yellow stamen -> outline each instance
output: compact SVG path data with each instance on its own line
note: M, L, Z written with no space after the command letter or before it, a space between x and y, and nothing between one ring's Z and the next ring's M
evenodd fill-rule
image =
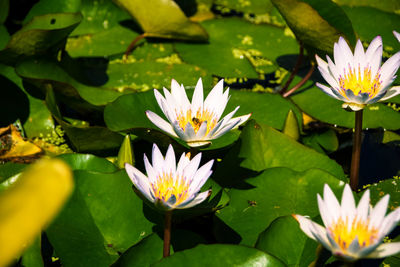
M373 98L379 90L381 86L380 76L379 71L373 78L371 75L371 67L365 67L362 71L358 66L358 69L352 68L349 65L348 69L348 73L345 72L344 77L340 76L339 79L339 83L341 88L340 92L343 96L347 98L345 91L350 90L356 95L363 93L367 93L369 96L369 98ZM363 71L363 77L360 72Z
M361 248L368 246L376 240L378 236L378 229L374 228L369 229L368 221L359 220L356 216L351 223L351 227L349 227L347 217L344 221L341 217L334 223L327 228L332 237L340 247L345 251L357 236L358 241Z
M188 196L189 182L185 177L180 176L174 177L172 173L162 173L161 175L157 176L156 181L151 184L154 194L155 198L159 199L166 202L173 196L175 196L176 200L175 204L178 205L186 200Z
M184 130L185 130L187 124L190 123L194 130L196 134L203 122L207 121L207 127L206 134L207 134L215 127L217 123L217 119L214 113L207 110L199 110L194 114L192 114L192 110L190 109L186 111L185 115L184 112L177 112L177 120L179 124L180 127Z

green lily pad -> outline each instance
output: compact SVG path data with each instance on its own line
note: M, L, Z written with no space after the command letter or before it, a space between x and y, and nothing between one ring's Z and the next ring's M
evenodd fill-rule
M318 243L306 236L300 228L298 222L291 216L284 216L278 218L272 222L268 228L263 232L259 236L255 247L276 257L288 266L292 266L307 267L316 257L316 251Z
M371 41L378 35L382 36L383 41L384 49L391 52L393 54L400 50L400 45L397 39L393 35L392 30L399 30L400 20L400 15L391 13L388 10L387 12L370 7L354 7L342 6L343 10L344 10L351 21L354 29L358 35L361 40L369 43ZM379 23L366 23L366 21L371 19L372 16L375 21L379 21ZM382 1L376 1L377 4ZM392 10L394 9L394 6L391 6Z
M375 205L384 195L389 194L390 196L388 211L386 212L389 212L397 208L400 204L400 181L399 177L394 177L396 178L384 180L370 185L364 186L364 188L369 188L370 190L370 196L372 204ZM364 192L360 192L359 195L361 196Z
M276 61L279 56L290 54L298 54L298 45L295 39L291 35L286 35L283 29L268 25L256 25L238 18L224 18L205 21L202 24L210 34L210 39L208 44L175 43L175 48L182 59L186 62L197 65L207 70L214 75L222 77L235 77L258 78L258 73L265 73L272 72L278 68Z
M258 236L272 221L281 216L296 214L307 215L313 217L319 214L316 194L322 192L324 184L328 184L335 192L339 191L344 185L344 183L328 173L319 169L310 169L303 172L299 172L286 168L271 168L266 170L256 177L247 179L245 181L251 189L231 189L229 193L231 200L229 205L223 209L217 214L218 218L222 221L240 236L240 243L246 245L253 246L256 242ZM222 229L216 228L215 232L219 241L223 242L227 237Z
M6 21L9 11L9 0L1 0L0 3L0 24L2 24Z
M38 16L53 13L71 13L80 12L81 0L63 0L59 1L45 0L41 0L35 4L29 11L29 12L24 19L23 23L25 24L30 21L30 20L36 16Z
M361 1L357 0L335 0L336 3L340 5L351 6L349 7L357 6L355 7L362 6L366 6L371 7L382 10L383 11L395 13L397 11L395 10L400 10L400 2L396 0L383 0L379 1L371 0L365 0ZM372 23L371 26L373 26Z
M60 113L57 106L55 97L53 91L48 88L46 98L46 103L49 109L56 120L62 127L65 131L73 147L79 152L86 152L105 151L118 148L122 142L123 136L117 133L110 131L108 128L100 126L75 126L65 121Z
M154 267L167 266L183 267L190 263L190 266L196 267L211 266L249 266L272 267L281 267L285 266L283 263L274 257L266 253L256 249L238 245L218 244L212 245L200 245L192 249L179 252L177 252L171 256L163 259L157 263L153 264Z
M77 36L68 38L66 46L66 50L71 57L103 57L118 54L125 52L130 43L139 35L130 29L122 26L118 24L113 27L109 29L91 34Z
M4 49L0 51L0 61L9 64L13 64L25 57L49 54L51 50L55 52L62 47L67 37L71 32L80 22L82 18L81 13L59 13L57 14L48 14L35 17L20 30L12 35L8 43Z
M32 243L30 247L26 250L25 251L22 256L22 266L37 267L44 267L44 264L41 251L41 237L39 237Z
M124 170L113 173L102 173L84 170L74 170L74 176L76 183L76 189L72 197L58 217L47 230L48 237L63 265L68 266L108 266L118 258L118 253L122 253L146 236L151 233L152 224L145 217L142 211L142 202L133 191L131 182ZM108 162L104 159L104 163Z
M327 0L270 0L280 12L285 19L288 25L299 40L303 42L305 46L309 49L310 54L320 51L331 54L333 50L333 45L339 38L339 36L345 36L353 46L355 43L355 35L350 20L339 6L331 1Z
M146 36L161 38L186 40L207 42L208 37L207 32L197 23L190 21L175 2L171 0L156 0L140 1L118 0L113 1L126 10L136 20L143 30ZM154 15L154 10L158 10L157 15Z
M339 142L338 138L336 134L332 129L328 129L328 130L322 132L318 132L312 133L308 135L303 138L302 139L303 144L315 149L317 151L321 153L330 152L336 151L337 150L339 146Z
M314 118L321 121L335 125L350 128L354 128L354 112L349 112L340 107L344 103L325 94L317 86L312 86L292 95L291 98L298 107L303 111ZM400 128L400 113L382 103L378 103L370 105L364 108L363 121L363 128L375 128L382 127L389 130L396 130Z
M95 33L110 29L120 24L120 22L127 20L131 18L127 12L121 9L117 6L111 1L107 0L81 0L81 6L80 10L83 17L82 21L79 25L71 34L71 36L83 35L90 34L95 34Z
M4 25L0 25L0 48L1 50L5 48L10 39L10 36L8 32L6 27Z
M13 122L17 119L20 119L23 125L25 136L29 138L40 137L45 137L52 134L55 128L53 119L43 100L34 97L27 93L24 87L22 80L15 72L14 68L4 65L0 65L0 79L6 79L2 82L4 90L8 91L7 96L9 97L15 94L15 99L7 99L7 97L2 98L4 102L3 106L12 105L8 108L9 114L4 114L5 118L2 119L2 123L9 123ZM24 103L26 98L29 104ZM28 107L29 105L29 110L24 110ZM7 117L11 114L11 118ZM19 94L15 93L22 92Z
M89 154L79 154L76 153L72 154L65 154L57 156L64 161L70 166L72 170L83 170L97 172L107 173L111 173L117 171L118 169L114 164L103 158L99 157Z
M256 171L260 171L274 167L288 167L298 171L304 171L313 168L319 168L334 175L340 179L344 178L342 167L325 155L317 152L307 147L302 145L291 138L266 125L257 123L251 120L242 131L239 158L244 158L239 166Z
M156 234L154 233L143 239L140 243L139 243L129 248L126 252L122 254L116 263L111 266L113 267L134 267L149 266L153 263L163 258L163 240Z
M269 13L273 8L273 4L268 0L256 0L248 1L226 0L215 0L215 4L223 7L219 9L221 9L222 13L224 13L224 8L228 9L232 9L239 12L255 14L262 14Z

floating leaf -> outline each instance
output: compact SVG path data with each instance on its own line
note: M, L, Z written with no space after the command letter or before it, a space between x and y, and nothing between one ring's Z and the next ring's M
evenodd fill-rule
M51 49L54 51L61 48L70 32L79 24L82 18L81 13L60 13L56 14L48 14L35 17L20 30L12 35L10 40L5 48L0 51L0 61L9 64L13 64L25 57L48 54Z
M216 244L212 245L200 245L192 249L179 252L177 252L171 256L163 259L157 263L153 264L154 267L169 266L179 267L187 266L189 261L192 267L215 266L249 266L272 267L281 267L285 266L283 263L274 257L266 253L256 249L244 246L223 244Z
M205 21L202 24L210 34L210 39L208 44L175 43L175 47L180 57L186 62L197 65L215 75L222 77L235 77L258 78L258 73L267 73L275 71L278 68L277 59L283 55L294 54L298 53L298 44L292 36L285 34L284 30L279 28L268 25L255 25L249 22L236 18L224 18Z
M322 132L318 132L312 133L308 135L303 138L302 139L303 144L313 148L317 151L321 153L330 152L336 151L338 149L339 145L339 141L336 134L332 129L328 129L328 130Z
M10 188L2 192L0 196L0 216L2 219L0 222L0 253L2 256L0 259L0 265L5 266L21 254L27 244L30 244L50 222L60 209L71 193L73 188L73 182L71 172L66 164L56 159L50 160L43 160L33 165L27 169L15 184Z
M247 179L244 181L249 189L230 189L229 194L231 200L229 205L220 211L217 215L222 221L240 236L239 239L241 244L253 246L255 243L259 234L277 217L294 214L299 214L311 216L316 216L319 212L316 199L316 195L322 192L324 184L328 184L335 191L339 191L344 183L328 173L319 169L310 169L303 172L299 172L286 168L271 168L266 170L256 177ZM218 240L221 242L232 238L226 235L223 228L217 227L215 230Z
M146 36L152 37L198 41L207 41L208 37L207 32L198 24L189 20L175 2L171 0L154 0L140 1L118 0L113 1L129 12L130 15L136 20L143 30ZM158 10L157 15L153 15L155 10Z
M322 51L325 53L331 54L333 50L333 44L342 36L349 40L352 45L355 45L355 35L350 21L342 9L336 4L329 0L270 0L280 12L285 19L290 28L301 42L303 42L306 48L311 48L310 53L311 55L318 51Z
M317 152L309 148L304 146L283 134L280 133L272 128L265 125L250 121L242 131L239 157L244 159L239 166L256 171L261 171L270 168L279 166L292 168L297 171L302 171L313 168L318 168L326 171L342 179L344 178L344 174L342 168L334 161L325 155Z
M142 211L142 202L132 190L132 184L124 169L114 173L103 173L95 172L89 170L74 170L74 177L78 188L64 209L46 232L52 245L64 266L108 266L118 258L118 253L122 253L146 236L151 233L152 223L146 219ZM103 164L108 164L107 160L103 159ZM94 164L101 164L100 161Z
M45 0L41 0L35 4L29 11L29 12L24 19L24 24L28 22L33 18L36 16L44 15L52 13L72 13L79 12L80 10L81 0L63 0L59 1Z
M255 246L256 248L266 252L276 257L288 266L298 266L305 267L309 266L311 262L315 260L318 243L306 236L300 228L298 222L291 216L283 216L285 217L280 217L273 221L267 229L259 235L257 242Z

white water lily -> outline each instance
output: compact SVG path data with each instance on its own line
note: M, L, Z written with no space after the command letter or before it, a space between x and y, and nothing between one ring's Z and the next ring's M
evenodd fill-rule
M400 209L398 208L385 216L389 201L389 195L384 196L375 206L374 208L370 207L370 193L367 189L356 207L356 205L349 185L345 185L340 205L338 201L329 186L325 184L323 200L318 193L318 204L321 217L325 227L315 223L303 216L299 215L294 215L304 233L311 238L319 242L336 256L346 261L355 261L361 258L382 258L400 252L400 242L382 243L385 236L390 233L400 220Z
M131 165L126 162L125 167L127 173L137 190L148 200L164 210L183 209L192 207L204 201L210 195L211 190L199 193L201 188L210 176L212 172L211 168L213 164L213 160L211 160L199 168L202 153L198 153L193 159L189 160L190 154L183 153L177 165L176 162L175 153L171 145L168 148L165 159L158 148L154 143L152 151L152 165L144 154L144 162L147 176Z
M400 51L391 57L381 66L382 56L382 41L380 36L376 36L370 44L368 48L365 52L360 40L358 40L355 49L354 56L344 38L340 37L338 42L334 44L334 62L327 56L327 63L316 55L319 70L321 74L331 87L329 87L319 83L315 84L327 94L332 97L345 102L342 106L344 108L349 108L355 111L363 109L367 104L371 104L388 99L400 93L400 86L390 87L396 77L396 73L400 65Z
M399 33L395 31L393 31L393 33L399 42L400 42L400 33Z
M147 117L158 127L172 136L180 139L186 142L189 146L194 147L203 146L211 143L211 140L215 139L223 135L229 131L237 127L248 119L251 114L238 117L232 119L239 106L220 120L221 117L229 99L229 88L223 93L223 80L220 80L203 101L203 87L201 77L195 88L191 104L189 101L183 85L179 85L174 79L171 83L171 92L164 88L164 97L156 89L154 92L156 99L168 122L163 119L152 111L146 111Z

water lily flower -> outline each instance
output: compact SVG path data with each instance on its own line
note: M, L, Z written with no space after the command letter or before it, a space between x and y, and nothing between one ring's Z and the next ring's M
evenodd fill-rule
M393 33L399 42L400 42L400 33L399 33L395 31L393 31Z
M349 108L354 111L363 109L367 104L371 104L388 99L400 93L400 86L390 87L396 77L396 73L400 65L400 51L391 57L381 66L382 56L382 41L380 36L376 36L370 44L368 48L365 52L360 40L358 40L355 49L354 56L343 37L340 37L338 42L334 44L334 62L327 56L327 63L316 55L319 70L321 74L331 87L318 83L315 84L323 91L330 96L337 99L346 102L341 106L344 108Z
M370 207L370 193L367 189L356 207L356 205L349 185L345 185L340 205L338 201L329 186L325 184L323 200L318 193L318 204L321 217L325 227L315 223L306 217L299 215L294 215L304 233L311 238L319 242L336 256L346 261L351 262L361 258L382 258L400 252L400 242L385 243L381 244L385 236L390 233L400 220L400 209L398 208L385 216L389 200L389 195L384 196L375 206L374 208Z
M213 160L211 160L199 168L201 157L201 152L190 160L190 153L187 154L183 153L177 165L173 148L169 144L165 159L158 148L154 143L152 151L152 165L144 154L144 162L147 176L131 165L127 163L125 165L126 172L136 188L146 199L153 203L159 208L164 210L183 209L192 207L204 201L210 195L211 190L199 193L201 188L210 176L212 172L211 168L213 164Z
M154 92L156 99L161 109L169 122L166 121L152 111L146 111L147 117L158 127L172 136L180 139L186 142L189 146L194 147L203 146L211 143L210 140L215 139L223 135L227 132L237 127L248 119L251 114L238 117L232 119L239 106L220 120L222 114L226 106L229 99L229 88L223 93L223 80L220 80L203 101L203 87L201 77L195 88L191 104L189 101L183 85L180 86L174 79L171 83L171 92L164 88L164 98L155 88Z

